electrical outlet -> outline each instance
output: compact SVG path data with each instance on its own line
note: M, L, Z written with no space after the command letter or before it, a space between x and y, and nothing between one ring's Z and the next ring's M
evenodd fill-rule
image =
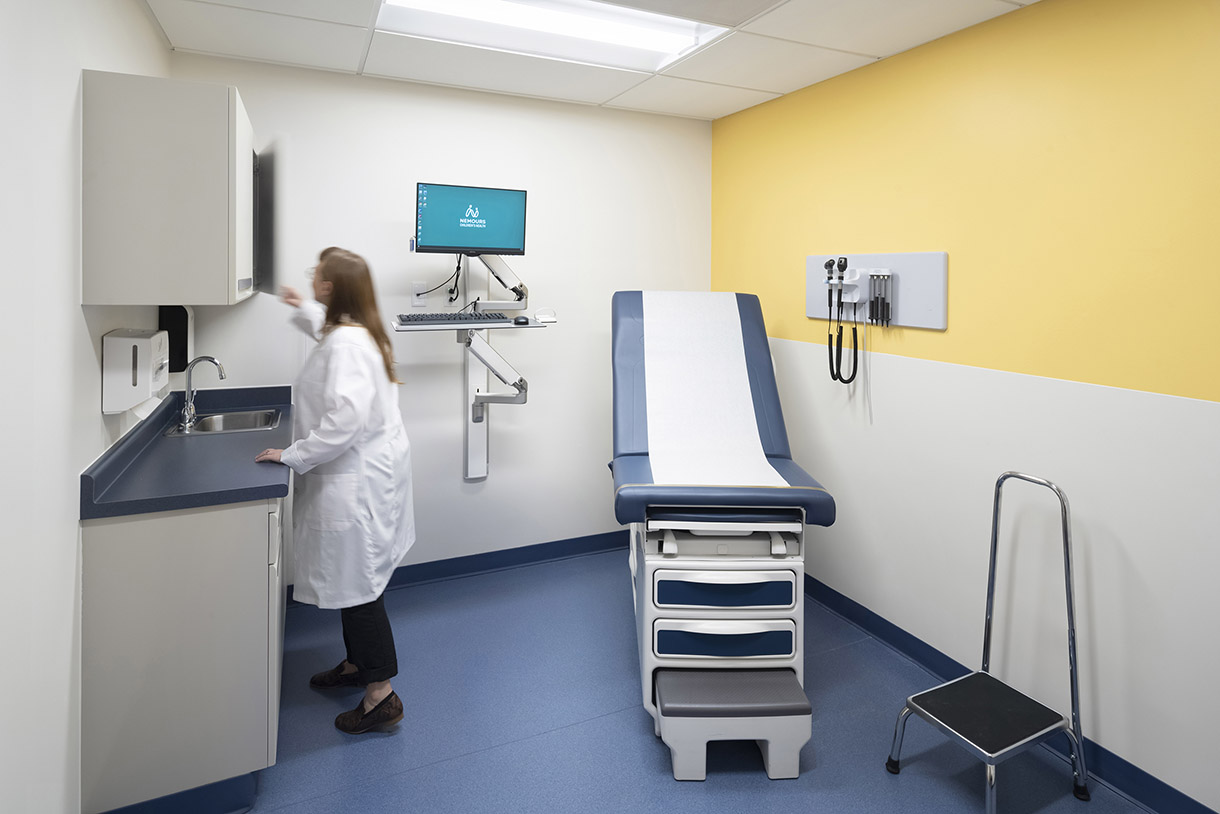
M412 287L413 293L412 306L418 308L425 308L427 305L427 284L424 282L413 282Z

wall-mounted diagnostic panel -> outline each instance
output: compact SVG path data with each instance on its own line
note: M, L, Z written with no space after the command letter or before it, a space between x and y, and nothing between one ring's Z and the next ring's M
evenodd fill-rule
M947 330L947 252L920 252L910 253L812 255L806 258L806 315L811 318L849 321L853 323L881 326L900 326L940 330Z

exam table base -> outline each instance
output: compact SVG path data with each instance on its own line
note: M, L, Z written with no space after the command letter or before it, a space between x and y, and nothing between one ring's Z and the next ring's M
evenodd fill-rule
M799 773L799 752L811 736L811 711L803 690L803 526L799 524L694 524L697 528L676 529L632 523L630 557L639 642L643 707L654 717L654 731L671 750L675 780L703 780L706 776L706 743L716 740L754 740L758 743L769 778L796 778ZM667 579L688 579L696 599L685 605L660 592ZM722 587L726 598L724 605L705 598ZM759 693L777 703L758 706Z

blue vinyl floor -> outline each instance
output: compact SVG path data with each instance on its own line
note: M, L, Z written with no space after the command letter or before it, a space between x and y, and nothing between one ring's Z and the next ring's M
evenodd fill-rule
M915 716L907 726L900 776L885 771L896 714L907 696L940 683L936 677L825 608L806 598L805 688L813 706L813 735L802 751L799 779L770 781L752 741L709 744L706 782L674 781L667 747L654 734L652 721L642 705L627 553L617 550L397 589L385 593L399 655L400 674L392 681L405 706L405 718L395 732L347 736L332 727L335 715L355 706L361 691L318 692L307 687L309 675L335 665L343 656L338 612L293 605L287 613L278 763L259 774L255 814L344 814L567 812L819 812L849 814L982 812L985 767ZM1041 746L1007 761L998 767L998 808L1003 814L1140 814L1148 810L1091 779L1091 803L1072 797L1070 766L1063 757Z

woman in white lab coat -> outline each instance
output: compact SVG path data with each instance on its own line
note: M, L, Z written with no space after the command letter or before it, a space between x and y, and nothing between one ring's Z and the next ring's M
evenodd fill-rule
M312 676L310 685L321 690L364 686L366 692L359 706L336 717L335 727L352 735L393 726L403 718L403 708L389 681L397 672L396 651L382 596L391 574L414 540L410 450L399 407L390 342L381 321L367 263L360 256L334 247L323 250L313 275L314 300L307 300L290 287L282 290L283 301L296 307L294 323L318 340L294 387L294 441L287 449L265 449L255 460L284 463L297 473L294 509L294 598L324 608L340 608L347 657L334 668Z

